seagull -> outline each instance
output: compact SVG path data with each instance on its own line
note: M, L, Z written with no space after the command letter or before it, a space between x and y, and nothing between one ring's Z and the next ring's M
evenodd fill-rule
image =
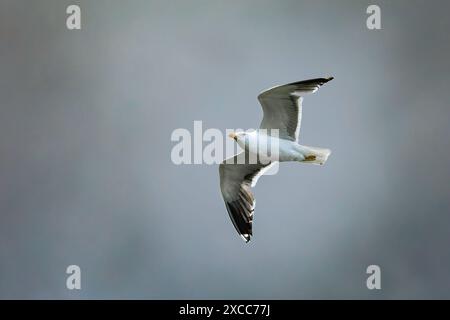
M220 185L221 192L230 218L236 230L245 242L249 242L252 235L252 226L255 201L251 188L256 185L257 180L272 166L278 162L293 161L321 165L326 162L331 152L329 149L305 146L297 144L301 122L303 97L307 94L314 93L324 84L331 81L334 77L320 78L301 81L273 87L264 91L257 96L262 107L264 115L259 129L245 132L233 132L229 134L244 151L222 162L219 167ZM276 159L268 157L257 145L256 141L263 141L277 145ZM248 161L252 156L256 161Z

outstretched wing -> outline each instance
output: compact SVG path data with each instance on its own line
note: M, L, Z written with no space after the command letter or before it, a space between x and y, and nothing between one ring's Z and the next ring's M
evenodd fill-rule
M242 154L238 154L231 158L226 160L219 166L220 182L221 191L225 204L231 220L237 231L247 243L252 235L252 228L253 214L255 206L255 200L250 188L255 185L258 179L273 163L267 164L238 164L238 158Z
M264 91L257 97L263 109L264 116L260 126L261 129L267 129L269 134L272 129L279 129L279 137L285 139L293 141L297 141L301 124L302 108L302 98L305 94L316 92L320 86L333 79L333 77L328 78L320 78L302 81L274 87Z

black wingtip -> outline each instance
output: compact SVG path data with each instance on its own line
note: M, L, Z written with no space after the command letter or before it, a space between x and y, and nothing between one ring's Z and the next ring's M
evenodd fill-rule
M251 238L249 234L241 234L241 238L246 242L244 243L248 243L249 242Z
M334 77L330 76L329 77L319 78L310 79L296 82L291 83L286 85L286 86L293 85L307 85L311 84L312 85L316 85L321 86L330 81L334 79ZM281 87L283 87L282 85Z

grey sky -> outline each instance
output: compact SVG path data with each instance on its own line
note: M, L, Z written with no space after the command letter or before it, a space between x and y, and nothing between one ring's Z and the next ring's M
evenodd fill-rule
M366 8L373 1L126 1L76 1L82 7L82 31L67 31L65 9L73 1L0 1L0 298L382 298L450 298L450 196L450 117L449 94L450 76L449 5L447 1L377 1L382 11L382 30L372 32L365 27ZM176 166L170 160L172 130L179 128L193 129L193 120L202 120L205 128L248 128L257 126L263 114L255 96L262 90L277 84L327 75L336 78L313 96L305 97L300 143L329 148L334 152L323 167L284 163L276 176L262 177L255 189L256 205L253 240L246 246L234 231L220 195L217 166L196 165ZM76 292L65 289L65 267L74 263L82 268L82 290ZM365 286L367 265L378 264L382 270L382 291L369 291Z

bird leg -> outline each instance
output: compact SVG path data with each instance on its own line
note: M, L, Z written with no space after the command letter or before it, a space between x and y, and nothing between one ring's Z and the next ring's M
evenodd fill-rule
M314 155L308 155L310 156L306 156L304 160L305 161L314 161L316 160L316 156Z

